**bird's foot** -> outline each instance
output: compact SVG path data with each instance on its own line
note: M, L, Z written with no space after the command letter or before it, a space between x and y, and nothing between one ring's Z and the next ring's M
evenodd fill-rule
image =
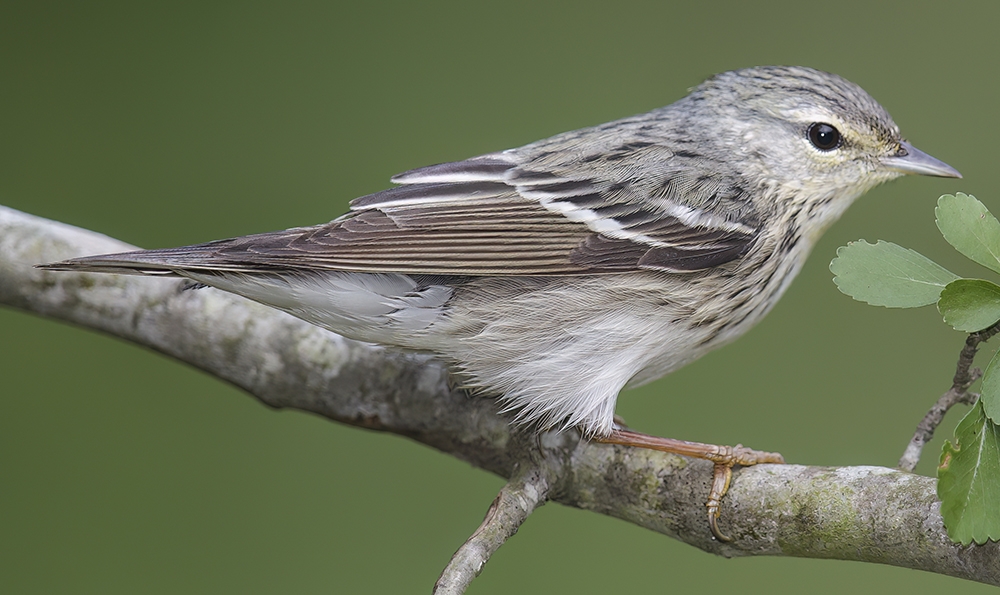
M784 464L784 460L781 454L754 450L738 445L734 447L707 444L652 436L616 428L610 435L594 439L599 442L644 448L709 460L714 463L714 478L706 505L710 530L719 541L728 542L731 538L722 533L718 526L721 500L728 490L732 479L732 468L737 465L748 466L764 463Z

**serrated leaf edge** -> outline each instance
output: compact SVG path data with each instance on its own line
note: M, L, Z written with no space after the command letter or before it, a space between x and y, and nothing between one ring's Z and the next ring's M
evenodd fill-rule
M940 290L935 300L926 302L911 306L895 306L859 298L845 290L839 279L842 275L833 270L838 260L842 259L842 252L850 248L854 245L860 243L870 248L876 248L883 244L892 247L898 248L920 258L927 262L922 264L929 264L952 276L951 280L942 285L919 280L909 279L915 283L921 283L927 286L940 286L942 291L949 284L962 278L914 249L907 248L889 241L879 239L873 244L864 239L859 239L837 248L835 258L830 261L828 268L834 274L833 282L843 294L857 301L875 306L896 309L903 309L921 307L936 304L940 297Z
M935 210L935 223L939 231L947 242L958 252L970 260L994 272L1000 273L1000 254L997 254L987 248L986 252L992 256L995 262L995 266L978 261L967 254L952 242L952 241L941 227L941 220L940 213L942 206L942 201L949 199L959 199L970 198L982 207L984 214L992 218L1000 224L1000 222L980 200L973 195L960 192L953 194L944 194L939 197ZM984 239L970 230L977 241L985 248L989 245Z

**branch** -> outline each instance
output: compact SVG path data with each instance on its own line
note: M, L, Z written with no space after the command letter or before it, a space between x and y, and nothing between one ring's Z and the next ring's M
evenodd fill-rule
M537 507L544 504L549 492L549 479L542 467L530 467L506 484L491 505L481 525L454 555L435 584L434 595L456 595L464 592L473 579L480 574L486 562L507 540L516 533L520 526Z
M938 399L918 425L898 464L898 468L912 473L918 463L924 446L932 439L935 431L949 410L955 405L961 403L973 405L978 398L978 394L968 392L969 387L983 375L980 369L971 367L980 345L1000 332L1000 321L985 329L969 334L959 356L951 388Z
M277 311L216 290L185 291L183 280L39 271L31 266L76 256L125 250L131 247L101 235L0 207L0 303L101 331L143 345L200 368L243 389L269 406L314 412L334 421L407 436L513 481L501 492L496 509L455 557L442 577L458 593L487 558L536 506L548 500L620 518L723 556L776 555L868 561L920 569L1000 586L1000 544L962 547L948 540L938 510L933 479L878 467L823 468L792 465L762 465L736 471L730 493L723 499L721 524L733 543L714 542L706 528L704 500L712 477L712 463L647 450L583 441L576 432L526 434L509 425L491 399L472 398L449 383L446 367L429 356L403 353L350 341ZM537 490L536 501L517 502L531 485ZM535 471L544 479L527 479Z

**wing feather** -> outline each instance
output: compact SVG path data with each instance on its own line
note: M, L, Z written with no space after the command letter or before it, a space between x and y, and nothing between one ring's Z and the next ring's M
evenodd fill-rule
M242 237L193 246L80 259L56 264L105 269L116 266L141 271L199 270L264 271L299 269L458 275L549 275L590 274L649 269L681 273L715 267L743 256L756 237L757 227L711 210L689 206L666 191L677 187L704 194L688 204L717 204L721 200L740 201L739 188L728 190L732 196L720 196L720 184L713 182L700 190L695 181L671 179L668 167L663 180L609 178L608 169L594 168L589 179L507 152L407 171L392 179L402 185L353 200L350 213L325 225ZM610 171L635 171L642 168L619 167ZM669 152L655 157L670 159Z

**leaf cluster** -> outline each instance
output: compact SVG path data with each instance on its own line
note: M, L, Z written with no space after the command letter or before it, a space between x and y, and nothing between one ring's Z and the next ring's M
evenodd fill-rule
M874 244L859 240L840 248L830 266L836 284L842 292L860 301L890 308L910 308L936 304L945 322L958 331L973 333L992 327L1000 322L1000 285L989 280L962 278L915 251L881 240ZM941 512L951 539L964 544L1000 540L1000 382L1000 354L999 350L985 370L979 401L957 426L954 443L945 443L938 468L938 495L942 502ZM1000 273L1000 223L975 196L957 193L940 197L935 213L937 225L946 240L964 256L996 273Z

